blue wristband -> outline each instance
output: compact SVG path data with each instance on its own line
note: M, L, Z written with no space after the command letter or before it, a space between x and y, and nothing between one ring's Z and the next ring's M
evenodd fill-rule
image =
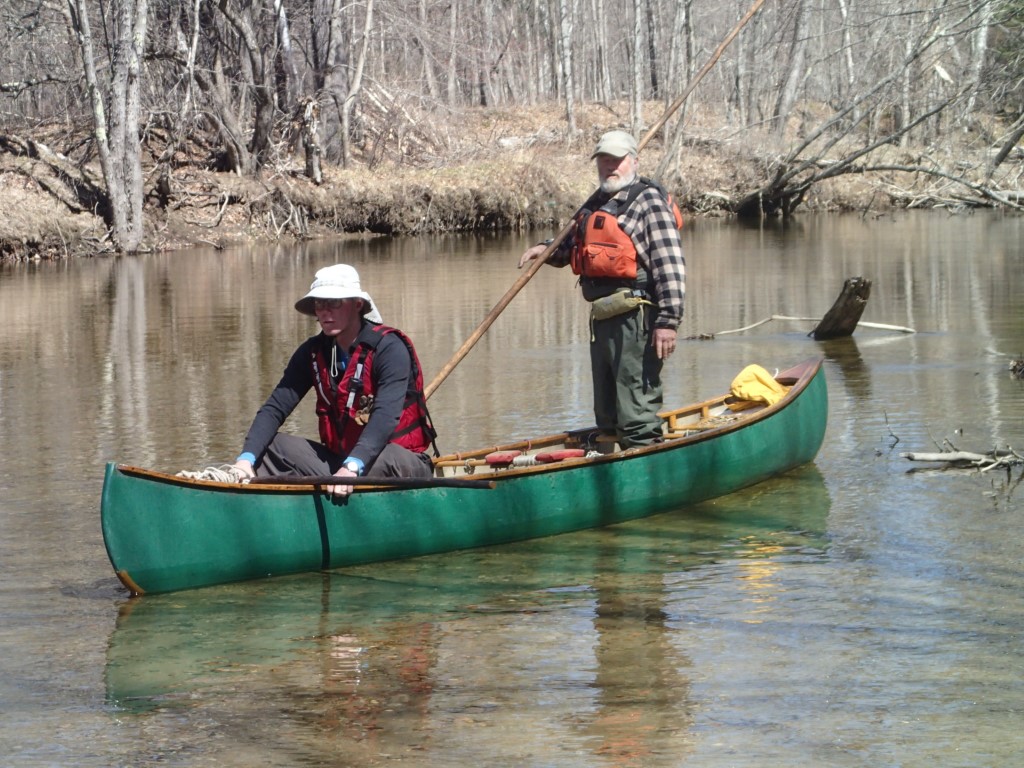
M241 461L248 461L249 463L254 465L256 461L255 455L250 452L243 452L237 457L236 462Z
M354 471L357 476L362 476L365 468L365 463L359 458L350 456L344 461L342 466L350 471ZM351 465L354 465L354 469Z

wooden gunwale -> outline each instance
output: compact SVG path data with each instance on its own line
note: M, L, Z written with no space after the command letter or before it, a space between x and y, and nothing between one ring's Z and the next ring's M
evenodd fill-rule
M808 360L778 374L775 380L789 388L784 398L773 405L736 412L733 420L717 425L702 428L681 426L684 434L672 434L671 430L678 425L679 417L699 415L701 421L708 419L712 410L736 399L729 394L723 394L704 401L661 412L659 416L665 420L670 432L663 443L632 448L598 456L587 456L531 466L499 468L493 474L493 480L565 470L582 466L610 463L657 454L717 438L768 418L787 408L811 382L820 367L820 360ZM537 453L557 445L565 445L572 436L595 431L584 429L484 448L468 452L442 456L435 460L435 466L462 466L470 462L479 461L491 453L518 450L526 454ZM468 473L466 477L476 476Z
M534 454L553 447L567 445L580 436L594 432L593 428L560 433L441 456L435 459L435 467L441 469L473 468L485 470L481 474L495 481L530 475L564 471L584 466L611 463L657 454L717 438L768 418L786 408L810 384L821 365L820 360L808 360L777 375L776 380L790 388L783 399L773 405L736 412L735 418L722 424L698 428L699 422L707 420L714 409L722 407L735 398L727 394L659 413L666 423L669 435L662 443L616 451L608 454L565 459L555 462L530 466L489 468L484 459L489 453L518 451L525 455ZM308 494L312 490L309 485L263 483L254 485L195 480L128 465L118 465L119 471L160 482L244 493L265 493ZM368 484L354 487L354 493L385 493L402 491L402 488ZM481 476L472 471L461 474L443 474L434 476L452 480L479 480ZM699 421L692 425L680 424L680 418L699 415Z

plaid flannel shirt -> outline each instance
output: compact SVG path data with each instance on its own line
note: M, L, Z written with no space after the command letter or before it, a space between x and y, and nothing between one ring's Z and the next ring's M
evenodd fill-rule
M636 248L638 259L651 275L650 291L657 308L655 327L676 330L683 316L685 295L685 261L679 234L672 209L655 187L647 186L628 209L618 217L619 225L631 238ZM575 242L575 231L566 237L547 261L553 266L562 267L568 265ZM624 201L628 195L629 187L617 193L613 198Z

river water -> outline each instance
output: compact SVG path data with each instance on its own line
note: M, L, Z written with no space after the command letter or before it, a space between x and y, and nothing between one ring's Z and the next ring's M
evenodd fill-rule
M1024 383L1010 377L1009 361L1024 356L1024 218L919 213L894 216L808 216L787 227L750 227L714 220L687 223L688 301L682 344L666 369L668 406L719 393L747 362L775 368L823 355L830 389L830 424L815 463L732 496L631 524L504 547L131 600L113 577L98 524L104 462L117 461L172 471L229 461L295 345L316 327L291 307L321 265L353 263L387 320L414 337L429 381L518 277L514 264L528 242L550 235L380 239L1 266L0 292L0 765L29 766L1006 766L1024 763L1024 556L1022 471L944 472L899 456L945 444L980 452L1024 444ZM569 274L544 267L429 401L446 452L590 423L586 312ZM820 319L852 275L874 282L865 321L914 329L914 333L860 327L852 338L819 344L806 336L814 322L778 319L732 334L773 315ZM315 435L311 404L303 403L289 428Z

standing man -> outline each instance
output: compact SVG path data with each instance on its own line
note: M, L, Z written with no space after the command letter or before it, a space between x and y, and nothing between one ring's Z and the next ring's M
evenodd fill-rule
M279 383L256 414L233 468L239 479L294 474L306 476L336 475L340 480L365 475L371 477L431 477L433 464L426 450L433 442L435 434L426 407L421 366L411 341L403 332L385 325L370 296L361 289L358 272L347 264L338 264L318 270L309 292L295 303L297 311L317 318L322 331L301 344L294 352ZM315 388L320 440L314 441L277 431L309 390ZM341 484L327 488L329 493L344 497L351 493L353 486Z
M677 209L659 185L638 175L638 145L633 136L623 131L610 131L601 137L591 157L596 163L600 187L576 213L573 233L560 243L547 262L558 267L569 265L579 277L584 298L591 303L591 358L596 422L603 434L614 435L623 448L654 443L662 439L661 421L657 414L663 403L661 373L664 362L676 348L677 329L683 314L685 287L685 263L678 229L682 221ZM520 258L519 268L543 254L550 241L529 248Z

